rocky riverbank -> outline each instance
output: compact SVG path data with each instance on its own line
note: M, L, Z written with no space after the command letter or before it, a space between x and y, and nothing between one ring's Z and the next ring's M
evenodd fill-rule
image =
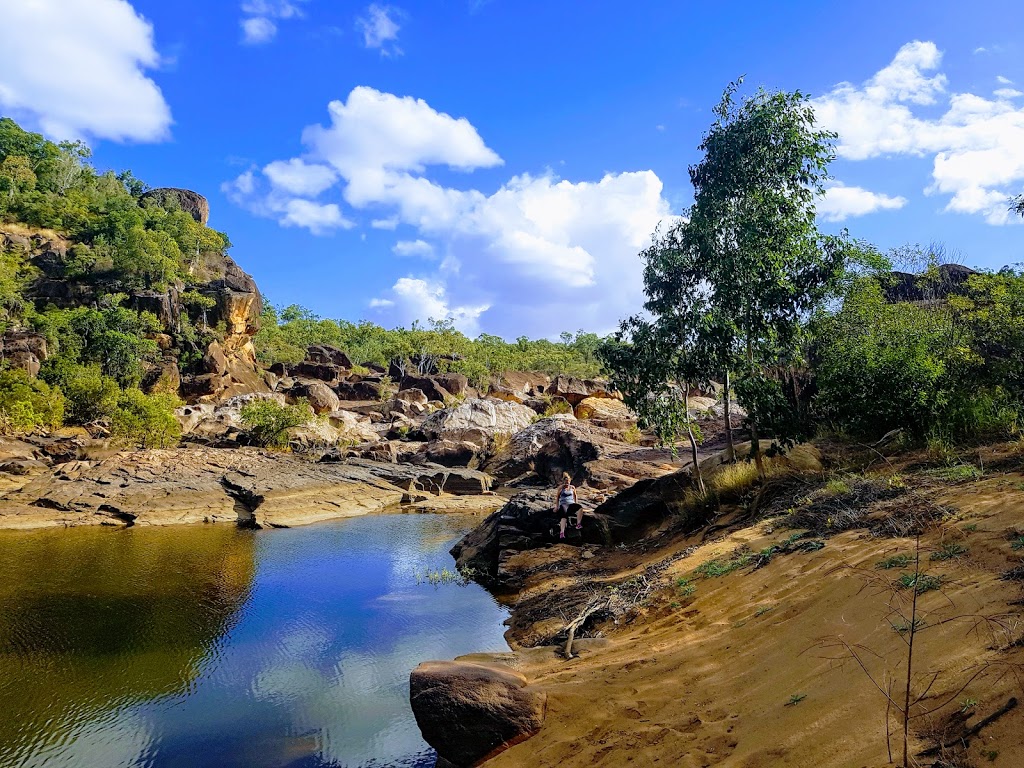
M486 582L514 606L506 637L514 651L427 665L413 674L414 691L429 687L432 711L459 712L463 726L430 742L455 765L566 767L637 765L847 768L852 765L892 765L889 754L902 750L900 715L886 701L873 682L906 675L908 627L919 627L914 662L909 752L921 765L1018 765L1024 762L1017 707L1024 648L1017 607L1020 601L1019 513L1024 477L1018 444L981 447L969 466L985 466L984 473L935 468L922 454L892 456L880 470L876 455L857 456L831 446L798 448L789 458L773 461L769 484L759 495L741 470L705 465L720 502L714 509L685 504L685 472L642 483L602 504L586 522L599 532L603 521L639 521L636 536L617 535L609 547L584 530L583 540L565 543L519 535L534 516L528 498L516 498L464 539L455 550L462 562L476 564ZM503 717L503 727L474 731L476 712L482 722ZM476 668L514 669L510 678ZM921 582L915 615L909 598ZM487 681L480 696L474 694L476 678ZM503 745L486 735L511 734ZM919 555L912 535L922 530Z

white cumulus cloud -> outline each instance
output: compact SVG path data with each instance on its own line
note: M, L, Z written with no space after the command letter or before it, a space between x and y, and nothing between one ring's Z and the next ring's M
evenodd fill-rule
M168 138L172 114L157 84L144 73L159 66L161 60L154 46L153 27L125 0L0 0L0 109L55 138L93 138L140 141L158 141Z
M298 158L294 158L286 162L282 161L272 162L263 168L263 172L275 188L295 195L306 196L316 196L333 185L337 179L335 172L329 167L315 164L309 164Z
M479 316L489 308L487 304L472 306L452 306L445 285L439 281L408 277L402 277L397 280L390 291L393 298L378 298L371 301L371 307L391 309L398 322L404 324L432 319L439 320L449 319L453 320L457 328L468 335L474 336L479 333Z
M434 258L435 254L434 247L429 243L420 239L412 241L399 241L392 247L392 252L399 256L405 257Z
M642 265L637 256L660 221L671 216L660 178L649 170L605 174L601 179L573 181L549 173L515 175L492 191L444 185L431 177L435 167L464 172L501 165L503 161L483 140L470 121L440 112L423 101L361 87L329 105L330 124L309 126L303 133L306 155L268 164L265 169L330 167L337 176L336 184L320 196L341 200L354 210L372 212L371 227L381 229L412 228L418 236L401 239L394 247L395 255L428 257L444 253L433 274L404 276L372 305L385 323L452 316L464 330L485 326L493 333L553 336L566 329L588 328L608 330L642 303ZM283 189L280 175L252 170L225 186L234 199L265 215L277 215L281 197L294 197L297 189Z
M365 14L357 19L357 27L363 34L365 46L370 49L378 49L384 56L401 55L402 51L396 44L400 27L398 20L402 14L399 10L390 6L373 3L366 9Z
M855 186L846 186L837 182L828 187L823 198L816 204L816 210L819 217L826 221L840 222L852 217L861 216L881 210L894 210L902 208L907 202L906 198L899 196L889 196L881 193L877 193Z
M903 46L890 64L860 86L844 82L813 102L819 122L839 133L838 156L855 161L900 154L933 158L932 179L925 189L928 194L947 195L946 211L981 215L992 225L1008 222L1008 201L1024 181L1024 107L1014 103L1017 92L1002 88L991 98L949 90L946 76L938 72L943 56L934 43L916 41ZM935 106L941 106L941 114L935 114Z

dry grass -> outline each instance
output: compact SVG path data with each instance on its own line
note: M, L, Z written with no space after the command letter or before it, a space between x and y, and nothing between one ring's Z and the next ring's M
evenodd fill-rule
M505 432L496 432L491 439L491 451L493 455L498 455L504 453L510 446L512 439L512 434Z
M27 237L38 236L44 239L51 240L62 240L65 236L53 230L46 228L37 228L28 226L21 223L13 222L9 223L0 223L0 231Z

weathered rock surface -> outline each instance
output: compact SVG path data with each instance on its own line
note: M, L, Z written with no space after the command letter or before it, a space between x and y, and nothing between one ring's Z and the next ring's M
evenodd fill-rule
M472 569L480 582L495 589L510 590L519 587L518 574L508 566L510 559L520 552L561 543L572 545L595 544L608 546L636 541L648 535L664 523L679 508L678 504L690 483L689 468L662 476L638 481L595 508L584 489L579 500L586 510L582 530L569 526L564 540L557 539L558 519L554 513L554 491L550 489L524 491L514 497L456 544L451 551L459 567ZM695 527L707 521L694 519L691 524Z
M309 381L295 384L287 393L288 400L294 402L305 399L316 414L331 413L339 409L340 401L336 393L326 384L320 381Z
M533 735L541 729L546 710L546 694L528 687L525 676L503 665L460 661L434 661L421 663L410 675L410 703L424 740L438 752L439 757L460 768L474 766Z
M206 225L209 219L210 210L208 200L203 196L190 190L174 188L157 188L146 191L140 198L140 202L151 201L159 206L167 208L176 208L186 212L201 224Z
M0 338L0 359L9 363L12 367L24 370L32 377L37 376L42 362L49 356L45 337L40 334L27 330L20 330L11 328L5 331Z
M469 399L453 408L445 408L431 415L420 427L428 439L471 443L483 449L488 447L496 434L514 435L531 424L535 416L532 410L516 403L490 400Z
M559 375L551 382L546 391L547 395L562 397L575 407L583 400L589 397L613 397L607 382L600 380L583 380L575 377L564 375Z
M620 400L606 397L598 397L588 396L578 403L575 408L575 414L578 419L584 419L608 426L617 426L636 422L636 417L625 403Z
M194 446L176 449L122 452L100 461L70 461L47 469L16 488L0 495L0 528L27 528L100 524L162 525L225 521L244 525L289 526L378 511L409 499L409 491L394 483L412 479L418 487L431 487L444 494L484 494L490 482L485 475L468 470L452 471L437 467L402 469L400 465L365 463L313 463L293 456L270 454L253 449L222 449ZM39 452L13 441L0 446L5 454L23 461L35 460Z

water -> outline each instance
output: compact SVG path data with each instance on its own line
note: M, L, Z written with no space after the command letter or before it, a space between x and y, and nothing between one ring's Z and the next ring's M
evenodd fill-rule
M479 520L456 515L384 515L288 530L248 531L222 526L0 532L0 765L22 768L213 767L279 768L433 766L433 754L422 741L408 705L408 674L420 661L507 648L501 636L506 612L478 585L416 583L418 573L452 566L450 544Z

